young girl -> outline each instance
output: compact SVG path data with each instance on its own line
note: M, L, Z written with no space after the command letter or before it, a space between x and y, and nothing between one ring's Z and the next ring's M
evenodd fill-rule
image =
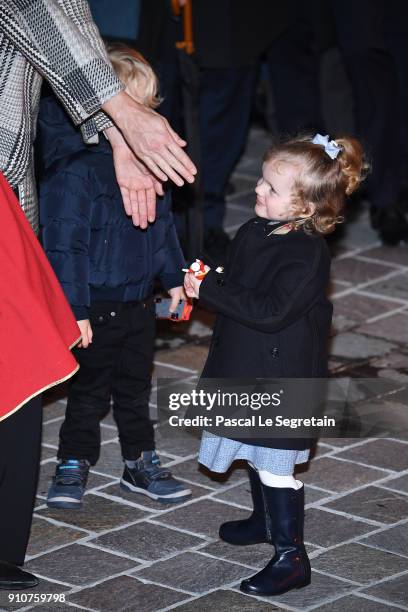
M364 166L362 148L355 139L343 138L329 142L329 138L317 135L313 138L299 137L275 146L266 153L261 176L256 187L255 217L241 227L232 243L228 262L223 274L210 270L201 282L190 272L184 277L187 295L201 299L218 313L209 354L202 377L217 378L319 378L327 376L327 344L333 308L326 295L329 279L330 257L323 235L333 231L337 222L341 222L345 194L349 195L358 187ZM275 595L310 584L311 569L303 541L304 506L304 486L293 475L296 464L307 462L312 441L298 438L236 441L204 432L198 460L214 472L225 472L236 458L248 461L254 511L248 519L224 523L220 528L220 538L231 544L243 545L269 542L275 546L275 555L265 568L241 584L241 591L256 595Z

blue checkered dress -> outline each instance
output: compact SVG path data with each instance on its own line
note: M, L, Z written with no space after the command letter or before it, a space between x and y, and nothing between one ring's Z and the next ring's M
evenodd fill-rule
M234 460L240 459L247 460L259 470L265 470L277 475L292 475L296 464L304 463L308 461L310 450L294 450L276 449L257 446L241 443L237 441L215 435L204 430L202 437L198 460L202 464L212 471L217 472L226 472Z

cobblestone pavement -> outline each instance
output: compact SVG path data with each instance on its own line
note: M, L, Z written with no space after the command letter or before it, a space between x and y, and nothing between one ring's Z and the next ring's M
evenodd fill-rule
M378 612L408 608L408 439L401 436L385 439L320 439L315 456L299 476L306 484L306 515L305 538L313 569L312 586L274 598L255 598L239 593L240 580L264 565L271 556L271 546L234 547L221 542L216 535L221 521L248 516L250 501L248 478L243 465L237 465L226 479L215 478L197 466L198 439L192 431L174 431L166 422L166 415L160 415L156 441L163 461L176 475L192 486L193 498L184 504L164 506L141 496L131 496L120 491L121 461L115 424L109 415L102 424L103 447L100 460L91 473L83 511L48 510L44 501L54 467L58 432L66 404L61 391L50 396L44 410L44 434L40 484L26 567L42 578L39 588L13 595L65 594L66 602L33 605L27 601L8 603L8 593L0 592L1 610L31 609L64 611L74 609L139 612L177 609L181 612L299 610ZM407 410L407 394L397 389L408 380L408 247L384 248L368 225L368 212L363 206L355 214L336 245L331 296L335 306L334 333L331 348L331 372L361 377L383 377L396 382L386 405ZM177 324L159 334L154 377L190 378L200 371L206 356L212 321L211 314L196 311L192 324ZM260 153L266 146L266 136L259 130L252 130L249 145L234 177L235 192L229 199L226 226L231 233L251 215L252 191L259 168Z

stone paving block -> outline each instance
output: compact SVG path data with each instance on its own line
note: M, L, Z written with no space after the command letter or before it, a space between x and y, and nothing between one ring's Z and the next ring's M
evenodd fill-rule
M262 544L245 546L237 546L231 545L221 540L216 540L218 541L210 543L200 550L201 551L215 557L229 561L232 561L255 568L262 568L270 561L274 554L274 547L271 545L266 543Z
M397 604L407 607L408 579L408 572L406 574L381 583L377 585L364 589L362 592L372 596L382 599L391 603Z
M180 457L191 455L198 452L200 444L201 435L201 431L193 428L183 428L170 426L167 422L159 425L155 432L156 447L160 453L165 452L176 455Z
M389 247L382 245L379 247L375 247L364 251L364 257L386 261L396 264L407 266L407 252L406 245L401 245L397 247Z
M333 446L337 448L342 447L347 447L354 444L361 443L361 440L356 438L346 438L340 437L342 438L321 438L320 441L326 444L332 445ZM367 442L366 440L365 443Z
M283 609L274 604L270 604L264 601L260 601L250 596L227 589L220 589L202 597L196 598L191 601L176 607L177 612L256 612L279 611Z
M225 491L216 494L216 495L211 496L215 499L219 499L225 502L231 502L247 508L252 511L253 505L249 480L247 482L237 485ZM248 515L251 513L249 511Z
M370 226L368 218L367 217L364 223L363 218L363 214L358 223L349 223L344 226L344 235L342 239L341 249L336 249L341 252L338 254L343 254L345 248L348 250L358 248L372 246L378 239L378 235Z
M101 490L105 494L110 495L143 507L150 511L162 511L177 507L184 502L174 503L165 503L154 500L143 494L138 494L124 490L117 484L113 484ZM197 499L206 495L211 492L209 490L199 486L188 483L185 483L192 493L192 499Z
M349 282L355 285L369 281L387 274L392 271L389 266L387 266L372 262L368 262L359 260L354 257L347 257L340 259L335 259L332 261L331 272L331 277L335 280L343 280Z
M57 462L48 462L40 466L40 475L37 490L37 495L46 497L53 477L55 473ZM97 474L90 472L87 485L87 491L93 488L101 486L108 483L114 479L107 476L101 476Z
M281 604L285 604L294 608L297 610L302 611L311 606L315 606L321 603L323 604L326 600L332 597L334 593L339 595L342 593L347 594L356 587L348 582L339 580L334 577L325 575L312 571L311 585L301 589L296 589L285 594L267 598L263 598L277 605Z
M28 562L25 566L27 571L43 575L53 580L60 580L72 585L86 585L118 573L125 572L133 569L141 564L134 561L80 544L74 544L41 556Z
M359 333L380 338L384 338L406 346L408 339L408 313L401 312L371 323L366 323L358 327L356 331Z
M367 533L374 530L375 528L365 523L330 512L314 508L308 508L305 513L305 540L321 547L329 547L339 543Z
M175 588L179 588L192 593L200 593L223 586L228 585L233 582L244 578L252 572L244 567L222 560L208 557L208 556L196 553L186 552L176 556L166 561L158 561L149 567L133 572L134 576Z
M401 492L403 492L408 494L408 475L406 475L393 479L389 480L381 485L381 487L392 489Z
M81 606L72 606L68 604L54 604L50 603L52 604L43 604L31 609L42 611L40 612L45 612L48 610L52 610L52 612L73 612L76 610L87 610Z
M361 322L378 315L393 310L399 305L394 302L388 301L386 299L369 297L356 292L340 298L334 299L333 303L335 316L342 316L355 322Z
M146 584L134 578L127 576L120 576L95 586L81 591L72 595L70 599L73 603L82 605L88 608L96 609L105 612L155 612L159 610L175 604L179 601L186 599L186 595L175 590L169 589L158 585Z
M58 526L38 517L34 517L31 528L28 550L26 555L31 556L43 553L53 548L70 544L86 536L87 535L83 532L63 526Z
M57 448L50 448L46 446L42 445L41 448L41 454L40 461L42 462L48 459L54 459L55 462L56 460Z
M334 336L344 332L349 331L356 327L359 323L357 321L350 319L342 315L334 314L332 321L332 330L331 335Z
M367 537L360 541L361 544L378 548L388 551L392 553L399 554L408 557L408 523L398 525ZM406 562L408 565L408 558Z
M362 597L360 597L356 594L342 597L330 603L322 605L314 609L318 612L346 612L344 611L353 612L396 612L396 608Z
M373 338L352 332L347 332L336 335L330 343L330 352L332 356L343 357L351 359L364 359L375 356L382 355L389 352L396 347L395 345L380 339Z
M92 540L92 543L129 556L148 561L160 559L167 556L205 543L204 539L194 536L166 527L147 522L142 522L135 525L108 533Z
M364 546L358 543L350 543L322 553L312 561L314 569L320 570L333 575L363 584L367 584L398 573L408 569L407 559L395 554Z
M195 458L178 464L171 467L172 472L175 476L212 489L219 489L248 478L248 473L246 467L246 462L242 461L235 461L228 473L222 474L212 472L204 466L199 464Z
M344 496L337 500L326 502L325 506L343 512L388 524L394 523L407 517L408 511L408 498L407 496L373 486L369 486L361 490Z
M408 370L408 354L400 351L393 351L387 355L372 360L371 365L377 368L389 368L404 369Z
M386 296L390 296L401 299L401 300L408 301L408 272L404 272L388 279L373 284L366 288L365 290L371 293L375 293Z
M122 477L123 467L123 462L119 443L115 442L110 442L101 446L100 456L96 465L90 468L100 473L117 478Z
M330 445L319 440L319 441L316 445L312 447L310 454L310 459L314 459L316 457L320 457L327 454L332 452L335 450L334 446Z
M28 595L31 594L43 595L48 594L67 594L73 589L64 585L41 578L39 585L33 588L21 590L6 590L0 589L0 612L7 611L26 609L29 604L21 600L21 595L24 594ZM10 602L9 595L13 596L15 600ZM53 601L52 605L57 609L57 603ZM19 598L16 596L20 596L20 602L14 601ZM41 609L45 607L43 603L40 606ZM34 608L39 610L39 607Z
M408 384L408 374L404 373L400 371L387 368L385 369L378 370L378 377L381 377L394 380L400 382L404 384Z
M401 471L408 468L408 445L386 439L381 439L377 440L372 440L363 446L358 446L354 448L340 452L335 456L367 464L373 467L378 467L390 470Z
M154 364L153 377L152 381L155 386L158 381L165 379L174 379L175 383L180 380L182 380L186 377L192 376L197 370L188 371L184 372L178 369L171 367L172 361L170 357L166 355L165 359L167 363L162 362ZM153 390L151 397L152 400L155 401L155 393ZM169 351L176 352L173 348ZM179 346L176 351L180 350ZM179 341L183 344L185 342ZM160 351L161 353L165 351Z
M66 401L54 401L48 402L46 396L42 408L43 412L43 424L47 423L47 421L52 420L58 418L63 418L65 415L66 405Z
M100 532L150 516L148 512L95 495L91 493L83 498L83 507L80 509L52 509L48 508L37 511L37 515L47 517L77 527L93 532Z
M332 491L341 492L353 489L359 486L373 482L387 475L385 472L375 469L358 465L352 462L340 461L335 458L327 457L310 462L309 469L305 472L299 473L299 478L306 483Z
M351 331L358 326L359 322L352 319L345 316L341 314L334 313L333 312L332 326L330 336L331 337L350 331Z
M195 370L199 373L201 373L208 354L208 347L199 345L187 345L175 351L169 351L165 350L157 352L155 356L155 362L168 363L174 366L180 366L189 370ZM177 375L180 379L190 374L179 370ZM154 376L158 376L156 372Z
M331 495L330 493L324 492L307 485L305 485L305 507L309 504L314 504L312 503L318 502L324 498L330 497Z
M210 499L199 500L191 504L183 506L173 511L164 513L153 520L165 525L169 525L190 531L195 534L218 538L218 532L220 524L226 521L233 520L240 520L248 517L248 510L243 510L226 504L213 501Z
M64 419L60 419L62 420L52 422L47 424L43 424L42 435L42 442L53 445L58 446L59 434L60 429ZM118 435L116 431L110 428L101 427L101 437L102 441L106 441L115 439Z

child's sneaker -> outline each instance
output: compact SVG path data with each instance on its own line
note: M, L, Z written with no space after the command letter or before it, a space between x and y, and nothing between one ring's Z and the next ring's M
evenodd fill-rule
M141 457L135 463L135 467L130 468L126 464L120 485L122 489L132 492L141 493L159 502L170 503L183 502L191 497L191 490L185 487L184 484L174 478L168 469L161 467L159 457L155 451L144 451Z
M57 466L55 476L48 492L47 501L47 506L51 508L74 509L82 507L82 498L84 494L89 471L89 462L85 460L70 459L61 461Z

